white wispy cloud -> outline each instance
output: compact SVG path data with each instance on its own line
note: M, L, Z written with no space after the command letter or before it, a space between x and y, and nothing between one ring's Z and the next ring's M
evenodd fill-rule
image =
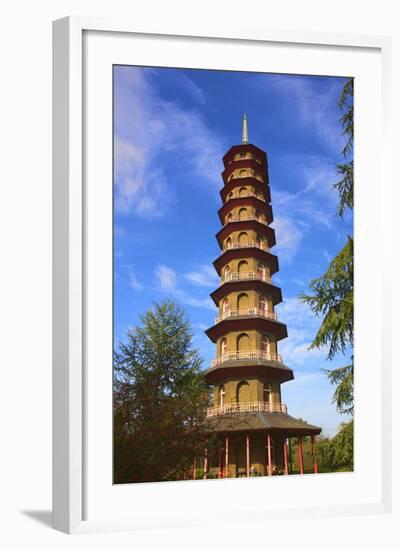
M319 325L319 319L313 314L308 305L300 301L298 297L283 298L285 299L276 308L279 319L288 325L288 337L279 344L280 348L280 352L283 356L284 360L287 364L303 365L312 361L318 360L324 363L327 355L327 348L315 349L309 349Z
M219 173L222 153L224 149L219 139L208 127L204 119L198 111L183 108L178 102L173 102L162 99L152 81L152 71L134 67L120 67L116 70L118 84L115 88L115 142L114 146L115 160L115 204L118 212L125 213L132 211L146 218L162 217L171 208L175 201L175 193L171 178L167 186L167 178L172 174L166 174L159 159L165 160L169 158L173 164L179 165L182 172L186 171L201 178L206 182L217 184L220 180ZM187 77L185 85L193 95L197 93L199 101L201 91Z
M272 201L275 213L275 220L273 224L276 228L277 252L284 263L290 263L300 249L301 243L308 245L304 237L311 231L323 229L337 234L335 221L338 198L337 193L333 191L333 185L337 180L335 165L328 160L302 155L286 155L280 162L287 162L294 167L293 171L296 175L294 191L283 190L272 184Z
M281 75L276 75L275 79L269 79L269 91L274 91L285 97L286 104L291 111L292 116L296 118L299 123L309 130L312 129L319 137L331 150L337 156L344 146L347 138L341 134L341 128L339 122L338 105L339 92L338 83L334 78L331 85L327 80L324 88L316 88L314 80L307 76Z
M143 289L143 285L139 282L137 278L133 272L130 272L129 275L129 286L134 290L139 291Z
M324 249L323 251L323 255L328 262L331 262L333 258L332 257L328 251Z
M202 105L206 103L206 98L204 93L201 88L195 84L193 80L189 77L183 74L179 76L178 82L186 93L192 97L195 101ZM177 84L177 76L175 73L176 82Z
M192 271L185 274L186 279L196 285L212 288L218 284L219 280L218 276L215 270L212 266L208 265L203 265L196 271Z
M209 297L199 298L180 288L177 286L178 277L174 269L162 264L156 268L154 273L157 281L157 289L161 291L168 292L168 294L186 305L198 308L204 308L215 311L216 309L212 301Z
M287 262L291 262L297 253L303 237L303 233L298 223L287 216L277 216L274 221L273 226L275 228L277 245L275 249L280 258L280 261Z
M177 277L175 271L171 268L167 266L163 265L159 265L155 270L155 274L159 288L162 290L168 290L170 291L175 290L176 286Z

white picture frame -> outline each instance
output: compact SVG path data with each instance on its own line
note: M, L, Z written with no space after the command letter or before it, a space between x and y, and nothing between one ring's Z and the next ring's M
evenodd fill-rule
M85 297L88 290L85 271L88 260L87 224L84 203L87 198L84 183L86 177L84 135L85 104L83 59L86 54L84 37L85 33L109 33L109 40L117 36L145 37L155 41L161 38L174 37L189 44L194 41L207 44L274 44L312 51L314 47L341 48L345 53L361 49L375 51L380 58L381 70L381 100L380 133L381 153L379 161L381 192L391 197L391 171L389 155L390 102L391 76L390 68L391 42L387 37L362 36L262 29L181 29L180 23L163 28L156 27L151 29L119 21L107 21L90 18L70 17L54 22L53 49L53 261L53 526L67 533L122 529L139 529L154 524L154 517L144 514L140 517L105 517L103 513L94 518L86 518L88 463L84 459L88 443L87 438L90 425L85 397L87 390L87 333ZM389 315L391 297L383 294L381 313L380 364L372 367L380 378L381 395L380 404L380 498L369 501L368 497L362 502L347 502L321 506L321 513L334 516L367 513L385 513L391 511L391 398L391 363ZM281 506L275 511L270 510L271 518L301 518L320 513L318 503L315 508L299 505L289 508ZM178 525L186 526L199 522L190 514L172 521L170 517L160 517L160 525L167 526ZM163 484L163 489L154 484L141 484L142 498L160 491L169 492L168 484ZM237 516L232 509L225 519L234 522L246 520L252 509L239 510ZM386 231L391 234L383 204L379 213L381 234ZM383 265L389 267L391 250L388 242L383 244ZM390 270L383 269L378 285L382 288L387 287ZM161 56L161 51L152 53L151 58ZM204 487L208 482L198 482L197 487ZM263 509L256 519L262 521ZM182 486L188 487L187 482L182 482ZM255 480L244 480L247 484ZM223 491L221 484L217 489Z

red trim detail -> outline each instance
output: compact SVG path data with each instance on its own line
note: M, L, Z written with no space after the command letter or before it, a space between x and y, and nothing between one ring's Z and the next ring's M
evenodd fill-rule
M266 166L262 164L259 164L256 160L252 159L242 159L240 160L234 161L221 173L222 177L225 184L228 183L228 179L234 170L249 168L253 169L260 174L265 184L268 184L268 180Z
M271 441L271 437L270 433L268 433L267 438L267 453L268 459L267 463L268 475L271 476L272 474L272 470L271 451L271 447L272 443Z
M287 439L284 435L283 443L283 447L284 463L284 471L285 475L288 475L288 466L287 447Z
M226 282L213 291L210 295L216 306L218 306L221 299L231 292L239 292L245 290L253 290L268 293L272 300L274 305L276 305L282 301L281 289L275 285L256 279L254 280L243 280Z
M303 458L302 439L303 438L299 437L297 438L298 444L298 450L299 460L300 474L304 474Z
M228 201L220 208L218 212L219 218L222 224L224 224L225 216L234 208L242 206L251 206L265 214L268 224L272 223L273 219L272 206L265 201L253 196L243 197L233 198Z
M268 246L270 248L276 244L275 233L273 228L255 220L243 220L245 221L230 222L226 225L220 229L216 235L216 238L221 248L223 248L223 241L230 235L232 231L253 230L263 235L267 238Z
M283 382L289 381L294 379L293 371L288 368L281 368L281 363L267 362L253 365L251 361L245 362L236 361L236 363L242 363L242 364L230 366L229 367L221 365L211 368L205 372L204 376L205 380L208 384L217 384L229 378L242 378L247 376L251 376L274 379Z
M276 337L277 341L284 339L288 336L286 324L271 319L259 317L230 317L209 328L205 332L209 339L215 344L218 338L229 332L246 330L244 331L255 330L269 332L273 333Z
M229 165L230 161L233 161L234 157L237 153L243 153L250 152L262 160L262 165L267 166L267 157L266 152L262 150L256 146L252 144L243 144L239 145L235 145L230 148L224 156L223 159L224 166L227 168Z
M315 435L311 435L312 450L313 464L313 470L316 475L318 472L317 456L316 447L316 440Z
M226 197L231 191L237 187L241 187L245 186L250 185L254 186L258 191L262 193L267 203L270 203L271 199L270 189L269 186L253 177L247 178L234 178L223 187L220 191L220 195L224 204L226 201Z
M247 247L245 248L236 248L226 249L213 263L218 275L221 275L221 270L226 264L235 259L241 259L245 257L252 257L264 261L269 266L271 275L276 274L279 270L278 257L265 250L263 250L257 247Z

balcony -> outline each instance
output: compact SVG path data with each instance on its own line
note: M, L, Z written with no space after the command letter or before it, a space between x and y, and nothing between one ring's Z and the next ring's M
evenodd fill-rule
M251 272L242 272L244 273L236 272L231 272L227 274L222 278L221 285L225 283L235 281L258 280L272 284L272 279L262 273L250 271Z
M266 309L262 308L244 308L242 309L237 309L229 310L224 312L215 319L216 324L228 318L243 317L261 317L271 319L277 321L277 316L275 312L271 312Z
M230 181L244 179L249 178L253 178L259 181L260 182L264 183L264 179L263 178L260 174L253 172L254 173L238 174L231 174L227 181L230 182ZM245 160L255 160L253 159L242 159Z
M253 197L263 201L265 200L263 194L261 193L245 192L247 193L237 193L231 192L230 196L229 194L226 200L227 202L232 199L245 198L249 198Z
M215 367L223 363L230 361L237 361L258 360L273 361L277 362L282 363L282 358L280 354L274 353L268 351L258 350L249 350L247 351L241 351L227 352L219 356L211 362L211 366Z
M268 225L266 221L264 221L259 217L252 215L248 215L246 216L233 216L225 221L224 226L232 222L254 221L256 221L261 224Z
M262 250L268 252L269 250L267 246L259 243L255 241L249 241L245 243L232 244L228 245L224 250L239 249L254 247Z
M222 415L226 414L248 412L259 412L282 413L287 414L287 408L286 404L282 403L272 403L264 401L255 401L251 402L246 402L238 403L224 404L218 407L212 407L207 409L207 417L213 417Z

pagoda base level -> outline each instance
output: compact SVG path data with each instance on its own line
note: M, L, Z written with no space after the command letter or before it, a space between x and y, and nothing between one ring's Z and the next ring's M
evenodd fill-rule
M307 435L317 435L321 432L321 428L297 419L285 413L277 412L235 412L207 418L208 425L212 432L224 433L257 431L282 432L287 437L295 437Z
M197 468L198 476L204 479L252 477L312 473L318 473L316 450L316 441L314 433L308 436L289 437L284 433L265 431L238 432L223 434L218 433L218 440L213 446L213 450L205 461L202 472ZM194 478L198 477L194 469Z

